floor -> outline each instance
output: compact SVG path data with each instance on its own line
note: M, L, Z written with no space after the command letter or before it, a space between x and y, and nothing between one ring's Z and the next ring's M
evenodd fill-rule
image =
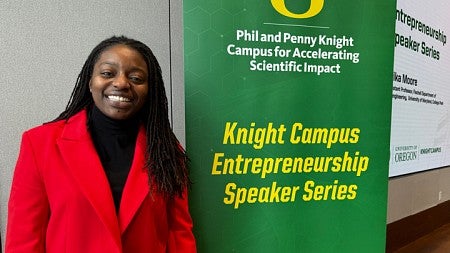
M431 233L403 247L392 253L450 253L450 224L447 224L438 229Z

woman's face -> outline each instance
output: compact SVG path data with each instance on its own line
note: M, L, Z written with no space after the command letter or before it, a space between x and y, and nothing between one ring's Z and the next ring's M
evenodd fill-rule
M90 90L95 104L103 114L113 119L119 120L128 119L140 111L146 101L148 92L148 70L147 65L142 55L135 50L127 46L119 44L111 47L102 52L99 58L95 64L90 82Z

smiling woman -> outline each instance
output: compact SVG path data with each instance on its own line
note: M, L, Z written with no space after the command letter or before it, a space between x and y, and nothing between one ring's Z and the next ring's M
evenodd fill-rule
M27 131L23 134L20 151L14 174L9 203L6 242L6 252L70 252L110 252L114 253L129 252L191 253L197 251L192 229L192 221L189 213L187 195L189 180L186 154L171 129L168 117L167 99L158 62L150 49L141 42L124 37L113 37L103 41L91 52L80 73L66 109L53 121Z
M95 104L103 114L111 118L119 120L130 118L140 111L145 104L148 92L148 74L147 65L142 55L133 49L123 45L118 45L110 48L102 53L99 59L94 66L92 77L89 86Z

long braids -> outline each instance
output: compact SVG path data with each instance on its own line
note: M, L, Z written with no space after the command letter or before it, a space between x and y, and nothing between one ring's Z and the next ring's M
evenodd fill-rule
M53 121L66 120L85 108L90 108L94 103L89 90L89 84L95 64L103 51L112 46L120 44L128 46L141 54L147 63L149 78L148 82L149 90L146 103L140 113L141 120L145 124L147 143L147 152L146 163L148 171L149 183L155 183L157 191L168 197L180 196L190 183L187 166L187 156L172 130L168 117L168 104L161 72L159 64L151 49L141 42L123 36L117 37L115 36L103 41L93 49L85 63L77 79L75 86L65 110Z
M160 65L156 62L155 64L149 64L153 68L148 70L153 76L153 83L155 88L150 93L147 101L152 105L147 107L149 109L146 127L147 138L148 138L147 152L151 157L147 161L147 167L152 169L149 171L157 181L158 190L165 193L176 193L180 194L189 184L189 180L187 166L187 157L172 130L168 118L168 103L162 78ZM180 163L182 163L182 168L180 171ZM156 60L154 56L150 58Z

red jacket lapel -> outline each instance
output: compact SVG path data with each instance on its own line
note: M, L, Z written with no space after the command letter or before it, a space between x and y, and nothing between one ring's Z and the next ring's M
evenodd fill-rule
M111 233L119 248L121 248L120 232L111 191L107 179L87 128L87 118L86 111L82 111L69 119L62 133L61 137L58 141L58 145L62 155L74 177L79 185L81 189L96 211L99 217Z
M126 182L122 196L119 212L120 229L122 233L126 230L131 221L149 192L148 174L145 166L146 156L146 140L145 129L141 127L138 134L134 156L133 162Z

